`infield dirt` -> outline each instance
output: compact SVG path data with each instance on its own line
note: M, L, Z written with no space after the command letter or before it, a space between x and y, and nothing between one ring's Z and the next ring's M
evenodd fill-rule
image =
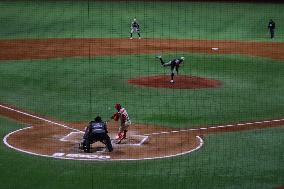
M151 39L132 40L126 39L35 39L31 40L0 40L0 60L20 60L43 59L67 57L85 57L125 55L144 54L150 53L157 54L163 54L169 52L188 52L213 54L243 54L251 56L270 58L276 60L284 60L284 43L268 42L215 41L197 40L173 40ZM113 153L102 152L106 154L111 155L111 159L140 159L160 157L166 157L189 152L193 149L197 149L201 141L196 138L196 136L203 136L209 133L213 133L244 130L277 126L284 125L284 119L278 120L254 121L256 122L233 124L221 127L221 126L202 127L191 130L175 130L157 126L132 124L129 135L134 135L149 136L149 138L142 146L117 145ZM79 153L77 147L77 143L59 140L70 133L70 129L66 128L38 119L36 114L7 105L0 106L0 115L20 122L33 127L11 134L7 139L7 143L17 149L41 155L51 156L55 153ZM187 76L179 76L184 78L187 85L190 81L195 84L184 88L215 87L221 85L220 81L208 80L210 79ZM129 80L129 83L140 85L148 84L151 87L162 87L173 86L168 83L163 86L156 86L157 82L153 84L149 83L149 78L136 78ZM82 131L87 123L61 123ZM117 123L109 123L110 134L113 138L117 131ZM168 79L163 76L153 76L158 81ZM212 51L212 47L218 47L219 51ZM48 120L54 120L50 118L44 118Z

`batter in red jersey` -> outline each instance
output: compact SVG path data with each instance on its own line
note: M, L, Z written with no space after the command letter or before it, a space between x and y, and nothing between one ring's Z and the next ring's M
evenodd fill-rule
M117 110L116 114L115 112L111 118L117 121L121 120L120 121L119 131L116 137L118 145L124 139L126 139L126 135L128 131L128 129L131 123L131 121L127 112L125 108L123 108L120 104L116 104L115 107L116 111Z

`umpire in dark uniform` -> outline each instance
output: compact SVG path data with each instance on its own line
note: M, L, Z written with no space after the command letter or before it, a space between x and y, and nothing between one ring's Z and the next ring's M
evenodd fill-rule
M95 121L91 121L86 129L83 139L83 143L82 143L84 151L89 153L90 151L91 144L95 142L99 141L105 144L109 152L113 151L113 149L110 138L107 133L108 133L107 126L105 122L103 122L100 116L98 116L93 120Z
M268 24L268 28L270 33L271 40L272 39L274 38L275 28L275 23L271 18Z

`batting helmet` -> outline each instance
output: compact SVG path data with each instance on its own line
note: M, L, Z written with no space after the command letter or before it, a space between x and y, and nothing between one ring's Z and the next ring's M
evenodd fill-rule
M115 108L119 111L121 108L121 106L118 102L116 105L115 103Z

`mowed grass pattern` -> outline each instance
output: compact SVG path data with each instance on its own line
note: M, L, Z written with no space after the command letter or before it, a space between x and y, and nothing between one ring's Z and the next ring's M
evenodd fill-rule
M283 117L284 107L284 99L281 94L284 89L283 82L284 62L234 55L226 55L184 54L186 61L180 70L180 74L190 75L220 80L223 84L219 88L190 90L184 89L159 89L136 86L128 83L128 79L138 77L152 75L169 74L169 69L161 67L158 61L151 55L103 57L90 58L67 58L48 60L20 61L4 62L0 65L2 78L1 89L1 101L11 104L64 121L87 121L98 114L108 120L114 110L114 104L118 102L127 108L133 122L138 123L160 125L170 127L190 127L203 125L216 124ZM165 55L165 60L182 55L180 54Z
M204 3L198 2L174 2L152 1L143 2L135 1L104 2L102 1L82 1L78 2L68 1L27 1L0 2L0 8L1 26L6 29L0 30L0 38L4 39L9 38L86 38L94 37L99 38L129 38L130 24L135 16L140 21L142 37L151 38L158 38L221 39L250 40L254 40L261 41L266 40L270 41L267 27L269 19L274 19L277 27L275 41L283 41L284 31L282 28L283 24L284 10L284 4L252 3L236 3L230 2L220 3L216 2L212 3L208 2Z
M200 188L209 189L215 186L221 189L234 188L257 188L261 189L272 188L278 186L283 186L283 180L284 170L282 164L284 153L281 147L284 145L284 128L274 128L269 129L241 132L214 135L210 135L205 138L205 146L198 151L190 155L160 160L155 160L124 162L86 162L69 160L65 161L33 156L14 151L5 147L3 143L0 146L1 154L0 158L1 162L0 166L1 176L0 188L38 188L42 189L53 188L68 188L72 189L81 188L108 188L121 187L129 189L134 188L165 188L169 189L174 186L177 188ZM0 133L2 137L6 133L22 126L6 120L0 119Z
M161 68L152 55L143 55L87 58L67 58L43 60L15 61L0 61L0 102L8 104L46 116L65 121L88 121L98 114L102 115L105 120L113 110L114 103L120 102L127 107L131 117L135 123L154 124L170 127L188 128L203 125L283 117L283 61L274 61L267 59L234 55L213 55L182 53L177 52L163 55L167 60L184 54L187 63L181 68L181 74L186 74L217 79L224 82L222 87L213 89L181 90L142 88L128 84L127 79L134 77L162 74L168 74L170 70ZM283 127L267 129L205 136L205 145L198 151L190 155L160 160L125 162L95 162L65 161L33 156L18 152L8 148L4 144L0 144L0 188L52 188L56 189L69 188L174 188L222 188L226 189L253 188L263 189L284 186L283 152ZM272 17L276 22L276 42L283 42L283 4L224 3L178 2L147 1L143 2L133 1L77 1L0 1L1 39L56 38L129 38L130 20L136 17L140 21L143 38L213 39L270 41L267 29L268 20ZM0 134L2 138L8 133L26 126L1 117L0 122Z

